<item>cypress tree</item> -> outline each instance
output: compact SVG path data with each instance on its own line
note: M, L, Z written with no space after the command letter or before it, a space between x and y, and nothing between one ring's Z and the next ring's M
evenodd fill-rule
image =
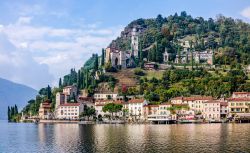
M60 77L59 82L59 88L63 87L62 86L62 81Z
M181 63L181 55L180 46L178 46L178 63Z
M101 62L101 66L104 66L105 60L104 62L105 58L105 52L103 47L102 49L102 55Z
M96 54L95 57L94 66L94 70L97 71L98 69L98 54Z
M142 64L143 59L143 55L141 42L140 41L139 54L139 62L141 62Z
M88 81L88 71L86 69L85 76L85 88L87 89L89 84L88 83L89 79Z
M189 41L190 48L191 56L191 68L193 72L193 50L192 45L193 45L192 41Z
M82 84L81 89L83 89L85 88L85 76L84 78L85 74L85 71L82 71L81 78L81 83L82 81L81 86Z
M51 88L48 84L47 91L47 96L48 100L51 100Z
M8 121L10 121L11 117L11 111L9 105L8 107Z
M11 119L14 115L14 107L11 106L11 111L10 115L11 113L10 117Z
M18 113L18 109L15 103L14 110L14 115L17 115Z
M80 89L81 87L81 82L82 84L81 78L81 74L80 70L78 70L77 77L77 88Z

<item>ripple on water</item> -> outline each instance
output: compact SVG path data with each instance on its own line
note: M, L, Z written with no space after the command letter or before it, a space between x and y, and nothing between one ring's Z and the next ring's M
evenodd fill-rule
M145 153L164 152L188 152L186 153L201 152L250 152L250 124L197 124L169 125L89 125L67 124L9 124L5 122L0 122L0 152L7 153L11 152L22 153L36 152L47 153L64 153L69 152L76 153L80 152L87 153L98 152L102 153L111 152Z

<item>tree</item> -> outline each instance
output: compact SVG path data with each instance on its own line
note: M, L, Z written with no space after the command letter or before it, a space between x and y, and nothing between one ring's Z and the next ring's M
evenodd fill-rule
M14 115L18 114L18 109L16 104L15 103L14 110Z
M94 70L97 71L98 69L99 62L98 61L98 54L96 54L95 57L94 66Z
M190 48L191 56L191 65L192 67L191 67L193 71L193 67L194 62L193 57L193 45L192 47L193 43L192 41L189 41Z
M105 62L104 59L105 61L105 52L103 47L102 49L102 55L101 62L101 66L104 66Z
M91 116L95 115L96 110L95 110L93 106L89 107L88 106L84 106L84 110L80 115L80 117L87 117L88 119L88 121Z
M180 46L178 46L178 63L181 63L181 55Z
M62 86L62 81L60 77L59 82L59 88L63 87Z
M51 94L52 96L51 89L51 88L48 84L47 91L47 99L50 100L51 100Z
M111 113L111 117L113 118L113 113L116 113L122 110L123 105L119 104L109 103L105 105L102 109L103 112L107 112Z
M77 85L78 91L82 86L81 75L81 71L79 70L78 69L77 78Z
M11 117L11 111L9 105L8 107L8 121L10 121Z

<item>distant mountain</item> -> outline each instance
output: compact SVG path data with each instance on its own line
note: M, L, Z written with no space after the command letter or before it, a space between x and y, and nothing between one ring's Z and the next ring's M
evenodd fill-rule
M15 83L4 79L0 78L0 119L6 119L7 117L7 108L8 106L12 106L16 104L20 110L23 106L24 107L28 100L29 100L36 97L37 91L34 89L24 85Z

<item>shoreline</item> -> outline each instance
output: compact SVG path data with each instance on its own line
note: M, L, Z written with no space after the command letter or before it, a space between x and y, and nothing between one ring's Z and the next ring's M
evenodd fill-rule
M118 121L114 121L116 120L110 121L86 121L68 120L39 120L38 122L29 120L27 123L27 121L15 122L18 123L25 123L46 124L80 124L84 125L85 124L134 124L143 124L162 125L179 124L230 124L228 123L238 124L245 123L241 122L211 122L207 121L203 122L191 121L178 121L170 123L166 123L146 122L136 122ZM246 122L245 124L248 123L250 122Z

